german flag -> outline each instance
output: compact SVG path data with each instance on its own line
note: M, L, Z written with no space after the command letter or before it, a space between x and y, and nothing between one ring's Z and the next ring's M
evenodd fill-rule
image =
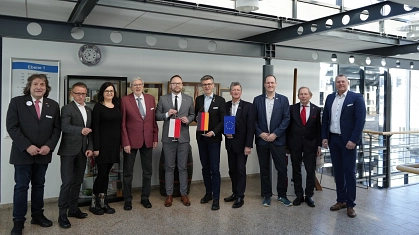
M197 131L208 131L209 121L209 113L207 112L199 112L198 115L197 122L198 120L197 127Z

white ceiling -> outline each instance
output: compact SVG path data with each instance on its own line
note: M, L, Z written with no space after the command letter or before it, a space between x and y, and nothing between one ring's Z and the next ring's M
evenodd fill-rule
M102 0L103 5L100 0L82 24L144 31L159 32L181 35L236 40L271 31L276 29L271 21L266 20L267 24L262 26L217 19L213 20L206 18L200 18L195 15L183 16L172 14L161 13L154 11L147 11L139 9L147 3L141 1L117 0L119 1ZM50 20L54 21L67 22L73 9L76 5L77 0L0 0L0 15L5 15ZM381 42L362 40L355 37L348 38L317 34L279 43L277 45L341 52L350 52L360 50L390 46ZM413 5L419 5L419 0L394 0L396 2ZM406 58L419 60L419 53L406 55ZM246 20L244 16L236 16L240 19ZM284 28L293 24L283 24ZM116 5L110 6L110 2ZM151 2L147 7L152 6ZM126 7L121 7L124 3ZM404 58L403 55L398 58Z

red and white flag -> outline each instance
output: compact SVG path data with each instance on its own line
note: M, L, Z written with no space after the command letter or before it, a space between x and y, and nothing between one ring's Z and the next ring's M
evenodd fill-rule
M180 138L180 134L181 120L179 119L170 119L169 130L168 137L179 138Z

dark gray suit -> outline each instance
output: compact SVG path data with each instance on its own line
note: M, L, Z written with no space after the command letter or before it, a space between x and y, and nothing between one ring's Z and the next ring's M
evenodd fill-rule
M173 137L168 137L170 121L171 118L175 118L173 114L171 117L166 117L166 113L171 109L174 109L174 105L172 99L172 93L160 97L156 111L156 120L164 120L162 135L163 150L165 154L165 183L167 195L173 195L174 170L176 158L177 158L181 195L187 195L188 176L187 171L187 162L190 145L189 125L194 119L194 109L192 97L184 94L181 95L182 100L176 118L185 117L189 120L188 124L181 123L180 136L175 142Z
M76 103L74 101L62 107L61 114L62 137L58 155L60 155L61 163L61 175L62 183L60 191L58 203L60 215L67 213L67 209L73 210L78 208L77 203L81 185L83 181L87 158L84 153L88 150L93 150L92 133L86 136L81 134L83 128L91 128L92 112L91 108L85 106L87 117L86 126L81 113Z

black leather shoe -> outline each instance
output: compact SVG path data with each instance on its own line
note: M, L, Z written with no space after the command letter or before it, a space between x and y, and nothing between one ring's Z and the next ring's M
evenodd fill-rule
M297 206L301 204L303 201L304 203L304 196L297 196L297 198L293 201L293 205Z
M213 199L211 194L207 194L209 193L205 194L205 196L200 200L200 204L201 203L204 204L202 203L207 203Z
M238 197L235 202L232 206L232 208L238 208L242 207L244 203L244 199L239 197Z
M227 202L232 202L236 200L237 198L235 194L232 194L231 196L224 198L224 201Z
M68 211L68 217L75 217L79 219L82 219L87 217L89 215L86 213L81 212L81 211L78 207L77 209L71 210Z
M124 206L124 210L131 210L132 208L132 202L130 201L125 201Z
M60 227L65 228L69 228L71 227L71 223L69 221L67 217L67 215L63 214L59 216L58 221Z
M11 231L11 235L22 235L22 231L24 228L24 221L14 221L14 226Z
M315 203L313 199L311 198L313 197L307 197L305 198L305 202L306 202L308 206L313 207L315 207Z
M39 214L41 215L37 215L33 217L32 216L31 224L36 224L41 226L42 227L51 227L53 224L53 222L45 217L43 214Z
M140 203L146 208L152 208L152 204L150 203L149 199L142 199Z
M219 199L214 199L212 205L211 210L219 210L220 208L219 203Z

